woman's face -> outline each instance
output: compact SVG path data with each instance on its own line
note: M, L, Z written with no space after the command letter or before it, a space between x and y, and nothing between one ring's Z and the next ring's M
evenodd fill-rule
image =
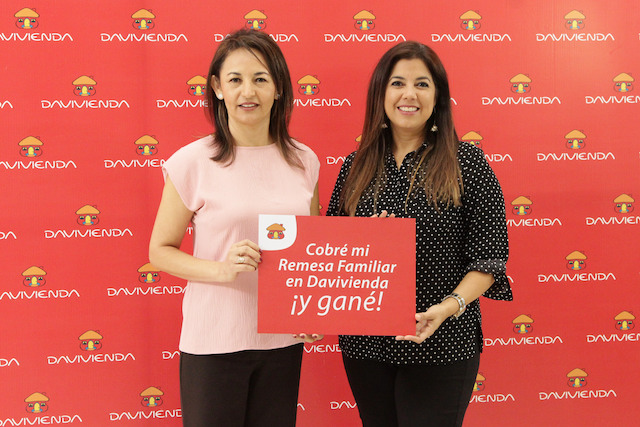
M219 78L214 75L212 83L216 96L222 95L228 114L230 128L237 126L269 126L270 114L276 95L275 82L264 64L267 63L259 52L250 52L245 49L236 49L229 54L221 66Z
M384 104L385 112L390 121L392 129L396 131L408 131L423 132L426 123L432 114L435 104L435 98L436 90L432 75L422 60L417 59L402 59L397 62L392 71L386 88Z

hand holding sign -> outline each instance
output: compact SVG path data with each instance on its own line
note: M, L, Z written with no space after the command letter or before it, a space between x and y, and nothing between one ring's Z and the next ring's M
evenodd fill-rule
M396 336L396 340L406 340L415 342L419 344L432 335L445 320L449 317L445 309L439 304L431 306L426 312L417 313L415 314L416 324L416 334L414 335Z

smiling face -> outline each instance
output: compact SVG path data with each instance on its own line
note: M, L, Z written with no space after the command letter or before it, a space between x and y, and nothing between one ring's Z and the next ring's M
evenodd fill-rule
M230 129L245 126L257 127L264 126L268 128L271 110L276 96L276 88L274 80L267 68L265 60L259 52L251 52L245 49L237 49L228 55L220 70L220 77L213 76L212 85L216 95L222 95L225 106L227 110Z
M432 75L423 61L419 59L402 59L397 62L392 71L385 91L384 110L390 121L392 130L395 131L423 133L426 123L431 116L435 105L436 90Z

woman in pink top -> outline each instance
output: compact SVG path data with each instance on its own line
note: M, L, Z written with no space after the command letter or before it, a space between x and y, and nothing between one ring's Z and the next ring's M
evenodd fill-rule
M209 115L215 127L215 133L184 146L172 155L163 166L165 185L150 242L149 256L152 264L164 271L188 280L183 303L183 321L180 342L180 377L183 425L188 426L295 426L303 341L311 342L322 337L314 334L257 334L257 269L262 257L258 245L258 214L319 215L318 188L319 161L311 149L289 137L287 128L293 104L293 92L288 69L280 48L268 35L254 30L240 30L228 36L219 46L210 65L206 93ZM179 250L186 228L191 221L194 229L193 256Z

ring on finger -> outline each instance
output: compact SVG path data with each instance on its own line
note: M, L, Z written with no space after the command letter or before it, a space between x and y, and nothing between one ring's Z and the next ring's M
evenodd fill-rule
M246 260L244 256L238 256L236 260L236 264L244 264Z

